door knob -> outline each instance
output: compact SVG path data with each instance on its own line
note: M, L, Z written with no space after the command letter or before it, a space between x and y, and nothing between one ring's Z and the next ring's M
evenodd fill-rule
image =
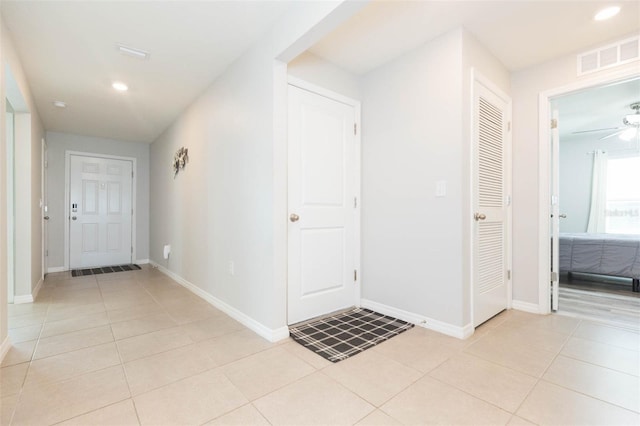
M299 215L298 215L294 213L293 212L290 216L290 221L293 222L297 222L299 219L300 218Z
M76 216L72 216L72 220L76 220L78 218Z
M48 216L44 216L44 220L48 220L51 218Z
M477 221L481 220L485 220L486 219L486 215L481 213L475 213L474 215L474 219Z

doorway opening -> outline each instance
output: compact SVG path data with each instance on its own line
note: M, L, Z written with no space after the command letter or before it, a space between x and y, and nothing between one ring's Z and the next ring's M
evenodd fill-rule
M637 281L640 276L640 268L636 267L640 248L640 171L640 112L633 108L640 100L640 78L634 77L620 81L602 84L554 97L550 100L550 109L554 112L555 126L551 143L550 170L551 192L550 221L551 283L551 309L560 314L594 319L619 325L637 328L640 321L640 295L637 291Z

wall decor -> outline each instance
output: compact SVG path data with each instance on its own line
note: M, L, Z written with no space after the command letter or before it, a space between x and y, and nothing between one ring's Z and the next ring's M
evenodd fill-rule
M188 157L188 149L183 147L179 148L174 155L173 163L174 177L175 178L180 170L184 170L185 166L188 162L189 158Z

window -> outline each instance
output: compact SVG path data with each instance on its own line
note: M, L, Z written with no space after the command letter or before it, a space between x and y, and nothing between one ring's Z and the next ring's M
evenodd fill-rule
M619 234L636 234L640 235L640 157L618 158L608 159L607 170L606 208L605 215L605 232Z

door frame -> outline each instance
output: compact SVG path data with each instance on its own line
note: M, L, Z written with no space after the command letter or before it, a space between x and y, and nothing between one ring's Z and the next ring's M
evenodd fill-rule
M41 278L43 281L48 269L48 220L43 218L48 215L48 195L47 197L48 182L47 178L48 172L48 162L47 158L48 154L48 146L44 137L41 140L41 197L40 201L41 215L41 243L42 257Z
M538 155L538 237L538 275L539 279L538 296L538 310L542 315L551 313L551 257L550 249L551 201L550 180L552 171L550 162L551 138L550 118L552 109L550 103L553 98L588 89L608 84L613 84L640 77L640 74L635 67L631 69L625 69L621 71L607 72L600 75L544 91L539 94L538 107L539 126Z
M137 207L136 202L137 196L136 192L137 186L137 159L133 157L120 156L79 151L65 150L65 196L64 200L65 204L64 211L64 217L68 218L64 220L64 271L69 270L70 258L70 245L69 241L70 237L70 208L69 204L70 196L70 176L71 156L79 156L106 159L112 159L132 162L132 170L133 170L131 199L133 212L132 216L131 239L132 249L131 258L131 262L135 262L134 256L137 252L136 235L136 225Z
M469 267L470 323L473 327L475 308L475 249L476 239L475 232L476 222L473 216L475 207L474 190L476 186L476 176L475 171L477 166L476 161L475 127L475 97L476 93L475 88L476 83L483 85L506 103L507 121L512 122L513 99L489 79L475 69L471 67L470 78L470 108L469 117L470 121L469 134L470 141L469 182L471 190L469 192L469 209L468 220L470 233L469 244ZM505 219L505 266L507 270L511 271L511 275L506 277L507 293L506 309L511 309L513 300L512 235L512 144L512 130L508 130L504 143L505 173L504 189L505 197L509 197L509 201L506 206Z
M355 177L354 190L357 201L354 211L354 237L355 243L354 266L357 271L357 277L354 285L356 285L354 306L361 307L362 287L362 280L363 274L361 266L361 207L362 203L361 194L361 182L362 178L361 165L361 135L362 131L361 120L361 102L332 91L288 74L287 79L287 92L290 85L316 94L327 98L354 107L356 129L355 140L355 158L354 171ZM285 293L286 305L286 323L289 324L288 312L289 298L289 285L288 268L289 264L288 247L288 238L285 237L286 243L287 279L287 287ZM285 180L285 187L288 193L288 159ZM285 152L288 152L288 139L287 146ZM288 212L288 198L286 204ZM286 236L288 237L288 226Z

